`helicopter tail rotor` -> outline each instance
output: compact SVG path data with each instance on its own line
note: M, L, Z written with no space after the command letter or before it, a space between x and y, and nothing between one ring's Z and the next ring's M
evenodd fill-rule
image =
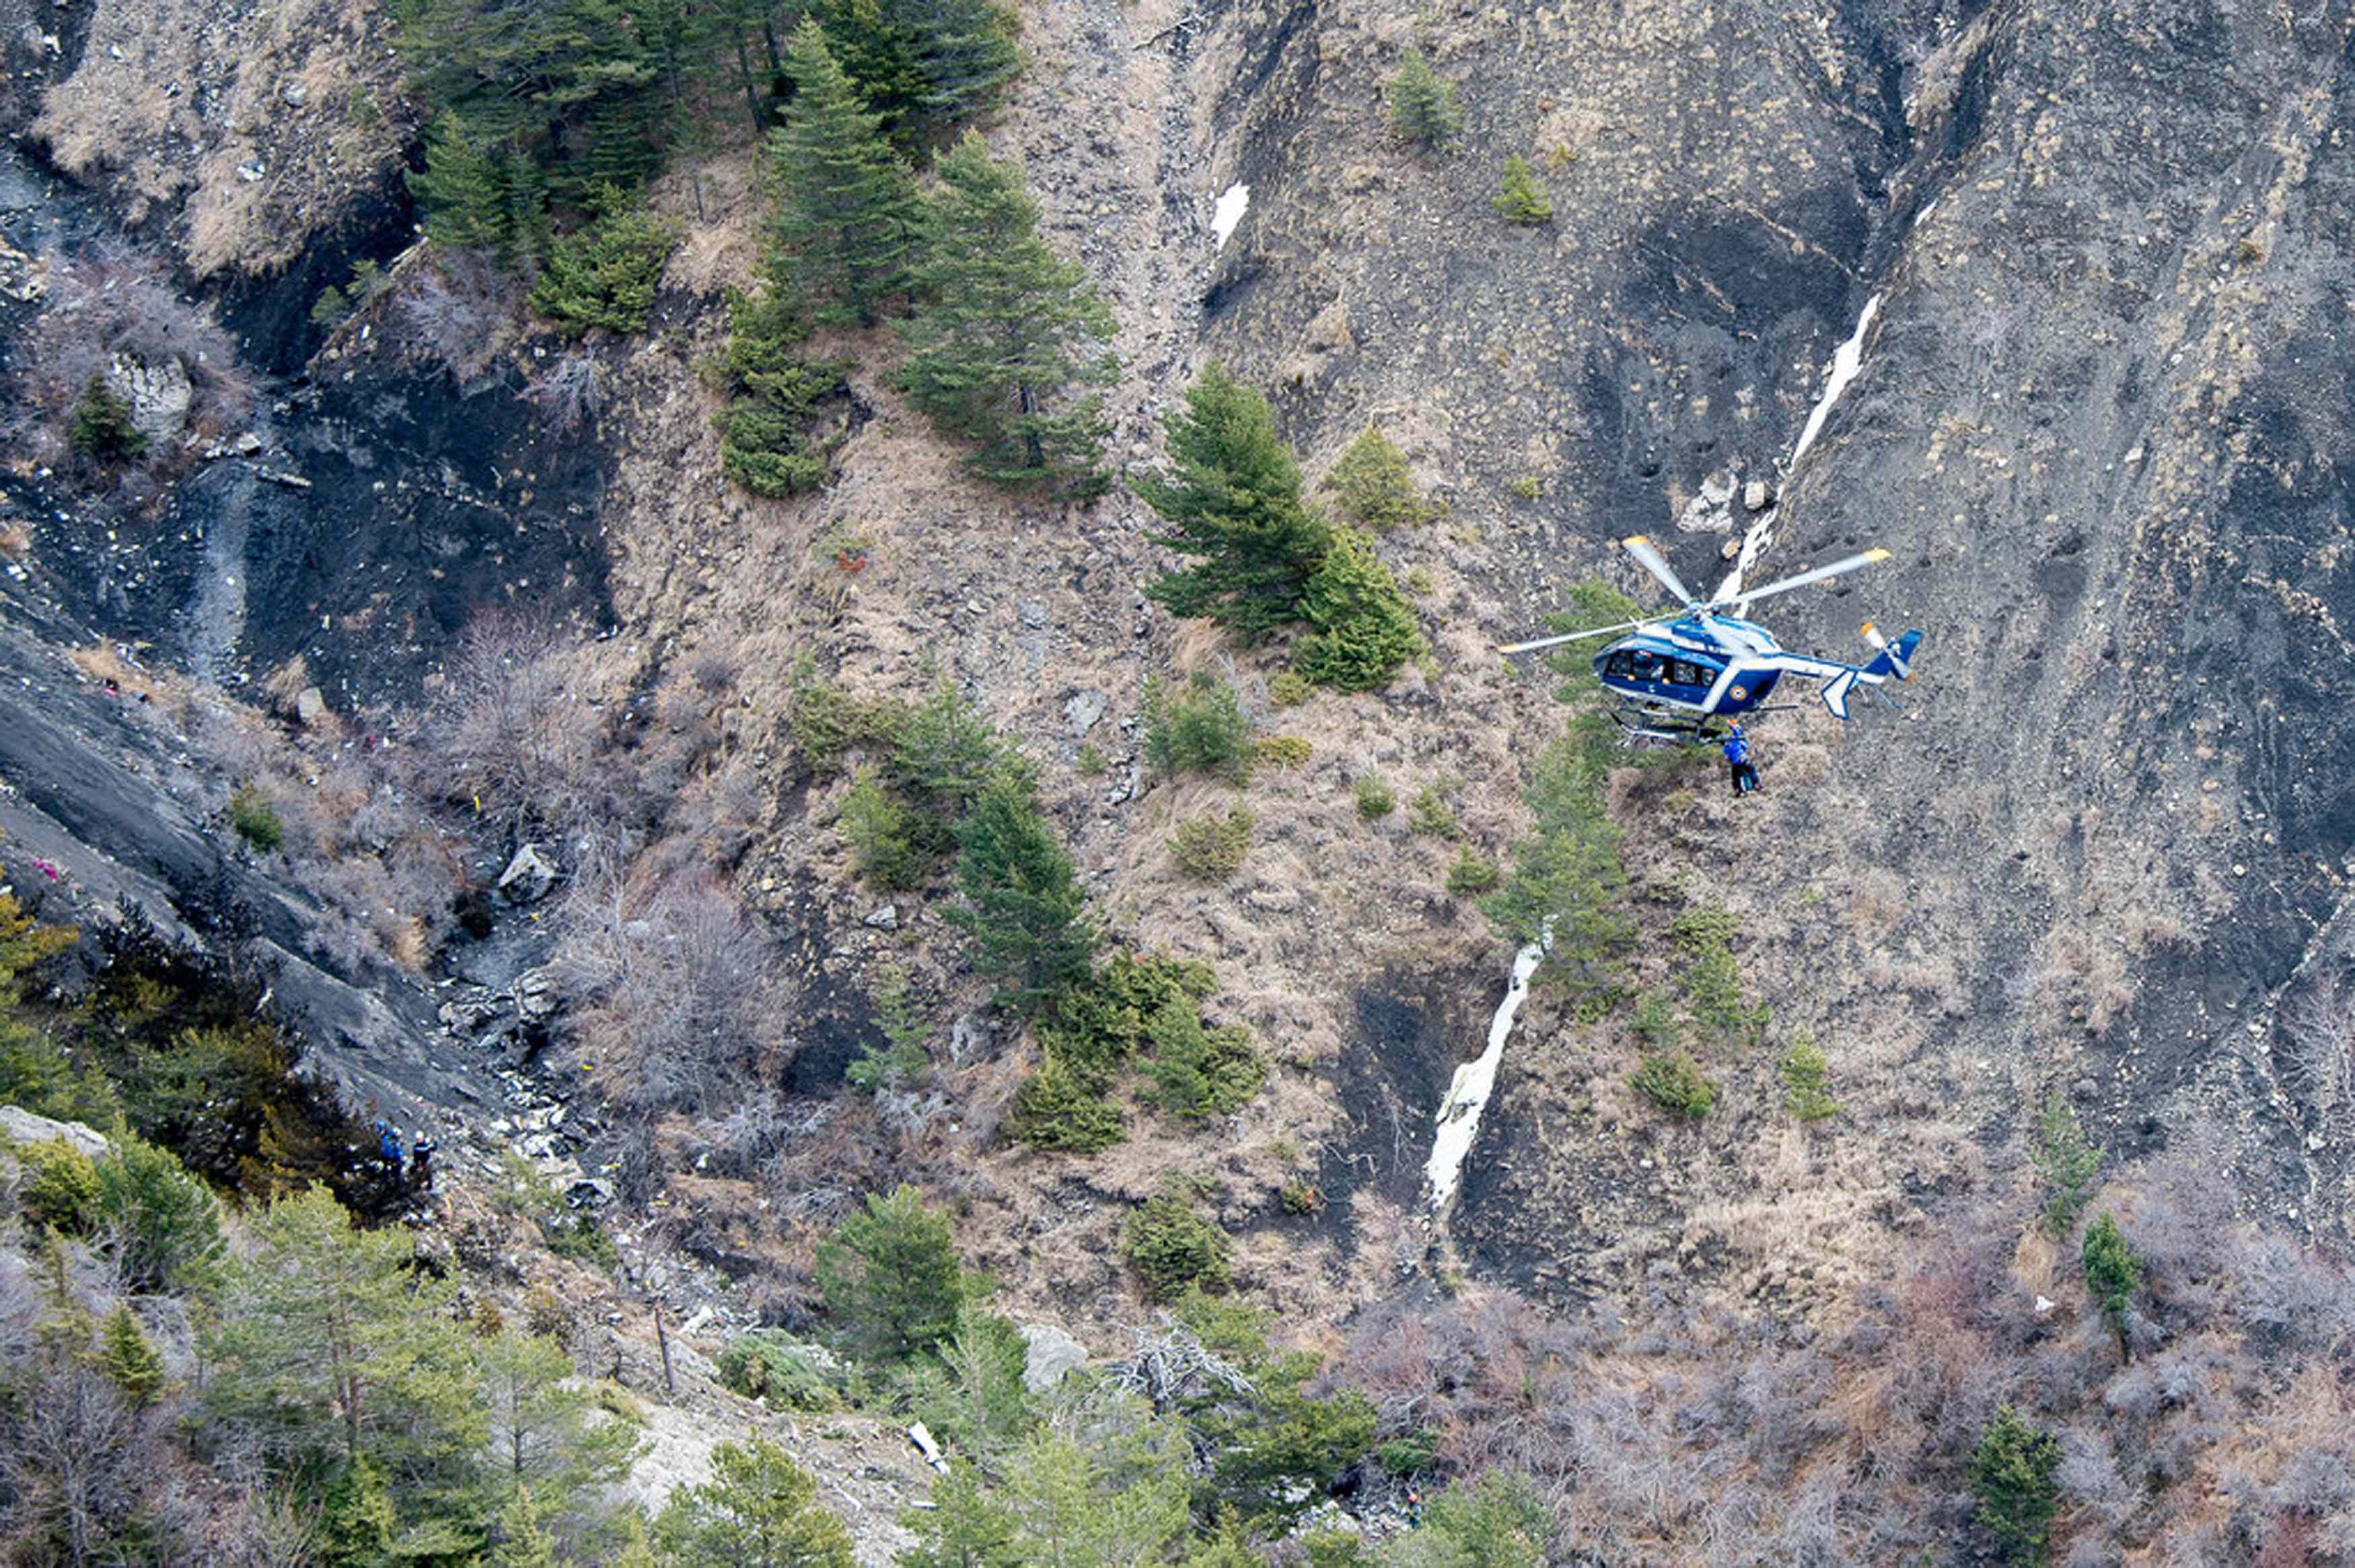
M1876 656L1863 669L1867 675L1885 678L1892 674L1901 680L1911 680L1911 660L1923 634L1919 629L1910 630L1892 641L1879 632L1872 623L1867 621L1860 630L1867 641L1876 649Z

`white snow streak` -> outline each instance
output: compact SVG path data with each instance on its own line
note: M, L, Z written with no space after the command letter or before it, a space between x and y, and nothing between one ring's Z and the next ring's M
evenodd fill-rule
M1518 1012L1529 991L1530 979L1545 954L1547 940L1522 947L1515 957L1508 991L1493 1017L1485 1051L1476 1060L1458 1065L1438 1115L1434 1146L1426 1166L1433 1211L1443 1213L1455 1197L1463 1164L1476 1140L1481 1116L1494 1089L1504 1050Z
M1809 418L1796 446L1786 471L1795 471L1797 464L1819 435L1834 405L1859 372L1865 338L1882 298L1878 292L1866 302L1854 334L1838 348L1828 386Z
M1783 472L1794 473L1800 460L1818 438L1835 404L1860 372L1864 342L1882 299L1878 292L1867 300L1852 335L1838 348L1825 390L1813 408ZM1773 543L1773 529L1780 508L1770 506L1757 517L1746 532L1734 567L1713 597L1722 601L1737 594L1759 556ZM1735 614L1744 613L1745 607L1736 604Z
M1247 184L1237 182L1218 197L1211 221L1215 239L1214 249L1222 249L1246 212L1250 197L1250 188Z

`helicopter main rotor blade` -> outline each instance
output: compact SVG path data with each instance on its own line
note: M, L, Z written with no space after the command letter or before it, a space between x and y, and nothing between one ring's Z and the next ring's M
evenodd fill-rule
M1729 605L1745 606L1753 601L1839 577L1891 558L1887 549L1876 548L1757 588L1743 588L1699 607L1701 610L1711 610Z
M1623 546L1660 582L1678 601L1688 609L1696 608L1696 599L1646 536L1639 535L1621 540Z
M1498 647L1499 653L1511 654L1534 651L1614 634L1657 623L1668 617L1655 617L1612 626L1554 635L1544 638Z

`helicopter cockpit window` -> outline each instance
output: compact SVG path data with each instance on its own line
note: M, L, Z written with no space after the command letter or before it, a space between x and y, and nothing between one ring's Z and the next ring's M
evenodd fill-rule
M1628 651L1623 650L1610 655L1605 663L1604 673L1609 678L1629 678L1632 673L1634 655Z

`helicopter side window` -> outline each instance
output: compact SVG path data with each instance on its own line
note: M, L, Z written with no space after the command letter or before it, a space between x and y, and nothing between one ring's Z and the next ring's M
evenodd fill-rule
M1634 655L1630 651L1622 650L1610 655L1605 663L1604 673L1606 678L1626 679L1632 676Z
M1630 676L1634 679L1646 682L1661 682L1667 679L1667 662L1647 650L1636 650L1631 657Z
M1689 686L1708 686L1713 680L1715 673L1694 662L1680 660L1673 662L1671 680L1674 683Z

